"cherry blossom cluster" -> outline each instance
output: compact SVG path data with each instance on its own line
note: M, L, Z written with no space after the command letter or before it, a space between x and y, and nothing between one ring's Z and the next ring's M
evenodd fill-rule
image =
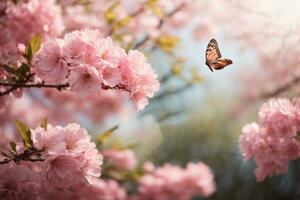
M171 13L180 7L181 9L172 15L167 17L165 24L170 28L178 29L186 25L191 22L191 15L199 10L199 6L197 1L185 0L169 0L147 1L149 0L141 1L133 1L129 3L125 1L119 1L117 5L115 1L96 0L98 1L90 0L91 9L87 12L83 5L78 5L74 6L74 1L68 1L60 0L59 3L65 8L64 18L65 26L68 31L84 29L85 28L96 28L106 33L110 32L108 22L112 23L121 21L128 18L128 23L120 28L135 35L139 35L145 33L149 34L152 37L157 37L162 32L159 26L161 18ZM99 13L103 13L105 14L99 17ZM135 38L129 35L130 40ZM106 15L111 14L111 18Z
M255 174L258 181L263 181L268 176L275 174L282 174L287 172L287 168L289 161L297 159L300 157L300 140L298 136L300 128L300 107L299 100L292 102L287 99L271 99L261 106L259 112L259 123L251 123L244 126L242 130L242 134L240 137L240 149L243 156L246 160L254 159L256 163L257 167L255 171Z
M106 200L110 199L117 200L127 200L128 196L126 191L119 183L114 180L110 179L92 179L89 185L82 183L78 185L75 185L71 188L73 189L65 190L46 191L44 187L40 183L40 176L34 170L27 168L23 166L15 165L5 165L0 167L0 174L1 178L0 183L0 195L1 199L12 200L24 200L28 199L33 200L49 200L53 199L62 200L72 200L76 199L81 200Z
M48 125L47 129L41 127L31 130L32 148L39 151L40 162L28 162L35 160L24 157L27 162L21 160L15 163L11 163L0 166L1 181L0 182L0 196L6 199L38 199L38 197L42 199L51 199L50 197L59 193L63 194L78 187L87 187L93 183L93 180L101 175L101 167L103 158L96 148L95 144L91 142L91 138L85 129L81 128L78 124L73 123L64 127ZM18 147L17 152L23 149Z
M49 126L46 131L42 126L32 131L32 139L35 148L44 150L43 155L45 159L45 165L42 171L43 182L46 186L46 188L56 187L61 188L71 187L72 185L80 183L84 178L88 181L93 177L99 177L101 174L102 155L98 151L95 144L91 142L91 138L85 129L81 128L78 124L70 124L65 127L58 126L54 127Z
M171 199L178 200L188 200L195 196L202 196L207 197L214 193L215 189L213 174L209 167L202 162L194 163L188 163L185 169L180 167L169 164L165 164L164 166L155 168L154 164L147 162L149 163L145 163L144 167L147 172L140 180L139 183L138 194L132 200L167 200Z
M21 51L18 47L22 44L26 45L30 40L33 36L39 35L43 38L60 35L64 30L64 25L60 7L56 4L54 0L29 0L25 1L20 1L17 5L9 1L5 1L0 3L0 21L1 25L0 34L0 64L12 64L17 66L20 65L23 60Z
M59 39L49 40L44 43L40 50L36 55L34 61L36 68L37 75L44 81L51 84L70 84L70 90L78 93L79 95L84 96L91 94L100 94L103 89L117 89L129 92L131 98L134 102L137 109L142 110L148 103L147 97L152 97L154 93L159 88L159 84L157 80L157 76L154 72L143 53L136 50L130 50L128 55L123 49L117 45L109 38L103 38L99 31L95 30L85 30L83 31L76 31L66 34L63 39Z
M109 149L102 152L102 153L104 157L104 161L106 165L109 165L115 169L120 170L130 170L135 168L137 164L137 161L135 155L133 151L129 149L123 150Z

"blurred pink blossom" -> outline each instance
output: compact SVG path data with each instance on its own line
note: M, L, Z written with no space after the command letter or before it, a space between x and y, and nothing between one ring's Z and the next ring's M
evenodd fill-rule
M40 195L41 188L39 182L40 179L38 174L32 170L28 168L18 165L12 164L14 165L0 165L0 199L11 200L29 200L27 199L38 200L40 197L39 193Z
M11 2L6 2L4 14L0 16L1 29L0 32L0 59L1 63L12 64L20 64L23 58L20 51L19 52L18 47L21 43L27 45L31 38L37 35L41 35L45 39L52 36L58 36L64 31L64 26L60 7L56 4L54 0L45 0L41 1L37 0L30 0L26 1L20 1L17 5Z
M171 200L169 199L178 200L188 200L197 195L204 196L210 196L215 190L215 185L214 180L212 172L208 166L201 162L196 163L188 163L185 169L170 164L166 164L162 167L159 167L146 173L141 179L139 183L138 194L132 198L135 200Z
M271 99L262 105L259 112L259 124L253 123L245 125L242 130L242 134L240 137L240 149L243 156L247 161L253 157L257 165L257 169L255 171L256 177L258 181L263 181L268 176L275 174L279 174L286 173L289 161L299 158L300 154L300 142L296 132L299 131L299 107L291 102L287 99Z
M110 149L102 152L105 160L106 164L110 165L116 169L123 170L131 170L135 168L137 164L137 160L135 155L133 151L128 149L126 150L120 150Z
M128 199L126 190L119 185L119 183L114 180L110 179L107 180L103 179L93 179L92 182L92 186L88 187L79 187L78 190L79 197L78 198L79 200L83 199L96 200L126 200Z

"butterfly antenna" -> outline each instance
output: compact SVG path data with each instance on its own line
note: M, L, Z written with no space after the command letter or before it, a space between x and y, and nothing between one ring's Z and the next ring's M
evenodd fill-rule
M212 73L213 71L213 70L209 65L208 68L209 68Z

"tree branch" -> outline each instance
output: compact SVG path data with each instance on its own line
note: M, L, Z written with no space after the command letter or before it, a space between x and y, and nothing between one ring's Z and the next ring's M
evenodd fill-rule
M156 28L158 29L162 27L165 22L166 19L171 17L176 13L186 6L186 3L183 3L180 5L171 12L164 17L160 19L159 23ZM142 40L137 43L136 44L133 49L137 49L147 42L150 38L150 36L148 33Z
M0 165L2 164L6 164L12 161L19 163L21 161L26 161L35 162L44 161L44 159L39 157L33 158L31 156L37 155L44 151L45 150L38 150L33 147L33 148L28 149L26 150L21 154L17 155L13 155L13 158L7 158L2 161L0 161Z
M19 88L54 88L59 90L60 91L69 87L70 86L68 83L64 84L57 84L59 85L51 84L45 84L44 82L36 83L16 83L0 82L0 86L8 86L12 87L3 92L0 92L0 96L2 96L6 95L15 90ZM117 85L113 87L112 87L105 85L102 82L102 89L106 90L113 89L125 91L130 92L132 92L128 89L123 85Z
M181 87L178 88L174 90L167 91L163 93L153 97L151 101L159 100L171 95L177 94L191 87L194 84L188 83L187 83Z
M277 95L289 89L295 85L299 83L300 83L300 76L295 76L294 79L293 79L289 82L284 85L281 86L272 91L268 92L264 92L259 95L260 98L269 98Z

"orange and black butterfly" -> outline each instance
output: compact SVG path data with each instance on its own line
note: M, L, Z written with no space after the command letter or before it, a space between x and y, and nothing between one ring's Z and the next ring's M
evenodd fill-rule
M219 49L217 41L215 39L211 39L207 46L206 53L206 61L205 63L213 73L213 69L218 70L222 69L228 65L232 64L233 63L232 60L228 59L221 59L222 56Z

